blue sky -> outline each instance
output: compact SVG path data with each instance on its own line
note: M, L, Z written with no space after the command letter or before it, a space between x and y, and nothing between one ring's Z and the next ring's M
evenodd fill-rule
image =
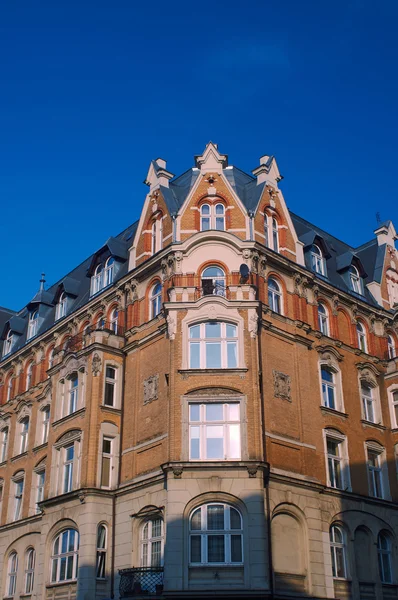
M3 0L0 7L0 237L5 253L0 288L0 305L20 310L36 292L42 270L51 285L98 248L111 235L115 235L138 217L147 188L142 184L151 158L165 157L169 169L177 175L193 165L193 155L201 153L209 139L219 144L220 151L229 155L230 163L250 172L262 154L275 154L284 179L281 185L289 208L355 246L371 238L377 214L398 224L396 183L398 82L397 77L398 47L398 3L394 0L301 1L293 0L264 1L136 2L132 0L70 0L66 2L19 0Z

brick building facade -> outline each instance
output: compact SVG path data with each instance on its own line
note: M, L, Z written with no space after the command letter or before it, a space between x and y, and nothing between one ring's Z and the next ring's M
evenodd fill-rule
M381 223L371 241L355 249L288 211L279 184L281 177L274 157L264 156L251 176L228 164L228 159L210 142L191 170L176 178L161 159L151 162L146 181L149 189L139 221L113 238L58 283L40 291L20 312L0 308L2 355L0 366L0 588L3 599L87 600L126 597L202 598L301 597L398 599L398 496L397 473L398 445L398 312L398 258L395 248L396 232L391 222Z

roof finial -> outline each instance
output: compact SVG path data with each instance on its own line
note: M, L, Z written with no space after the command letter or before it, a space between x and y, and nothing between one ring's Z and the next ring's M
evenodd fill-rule
M45 273L42 273L41 276L42 278L40 280L40 291L44 291L44 285L46 281L45 278Z

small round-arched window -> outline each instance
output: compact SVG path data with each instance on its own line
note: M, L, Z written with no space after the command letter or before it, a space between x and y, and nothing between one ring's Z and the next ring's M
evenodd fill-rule
M53 542L53 549L51 561L51 583L77 580L78 561L79 541L79 533L74 529L66 529L59 533Z
M223 269L217 266L209 266L203 270L201 278L202 288L202 296L209 295L226 296L226 280L225 273Z

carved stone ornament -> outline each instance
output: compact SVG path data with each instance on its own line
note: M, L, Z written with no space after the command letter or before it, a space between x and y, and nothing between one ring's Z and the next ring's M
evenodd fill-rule
M175 479L181 479L183 471L183 469L181 468L172 468L173 475Z
M334 295L332 298L332 314L337 317L338 313L339 299L338 295Z
M352 324L356 324L357 322L358 307L356 303L352 304L351 309L352 314L352 318L351 320Z
M297 272L293 277L294 285L294 293L298 295L300 295L300 291L301 277Z
M83 505L85 502L86 494L83 492L79 492L78 495L79 500Z
M27 417L30 418L31 416L31 407L28 407L25 403L19 411L17 406L16 409L18 413L18 418L17 416L18 421L22 421L23 419Z
M159 375L157 374L150 377L144 381L144 405L158 399L158 393Z
M250 316L248 324L248 328L250 335L252 338L256 338L258 330L258 317L257 313L255 313Z
M161 261L162 279L165 280L167 279L168 273L168 262L166 258L163 258Z
M264 255L260 255L259 270L259 274L265 277L266 273L267 263L267 257Z
M375 333L375 324L376 318L374 314L371 314L369 318L370 322L370 331L371 333Z
M177 327L177 321L176 316L169 313L166 320L167 322L168 336L170 340L174 340L175 338Z
M251 250L249 249L244 249L242 253L243 259L248 260L250 259L251 254Z
M309 281L307 277L302 277L301 283L302 285L301 293L301 297L302 297L307 300L308 298L308 289Z
M249 477L250 478L256 478L258 469L257 466L248 466L247 469Z
M286 400L291 401L291 380L290 376L278 371L273 370L274 383L274 397L281 398Z
M258 252L255 250L253 250L251 254L251 271L254 273L258 273L258 269L260 257Z
M175 272L175 262L176 264L175 254L169 254L167 258L167 267L168 265L169 276L173 276Z
M92 370L93 376L95 376L96 377L101 371L102 362L100 356L96 353L95 353L92 360Z
M317 301L319 295L320 289L319 291L319 286L315 283L312 289L314 297Z
M183 254L181 251L178 251L174 253L175 261L175 272L177 273L181 273L182 266Z

